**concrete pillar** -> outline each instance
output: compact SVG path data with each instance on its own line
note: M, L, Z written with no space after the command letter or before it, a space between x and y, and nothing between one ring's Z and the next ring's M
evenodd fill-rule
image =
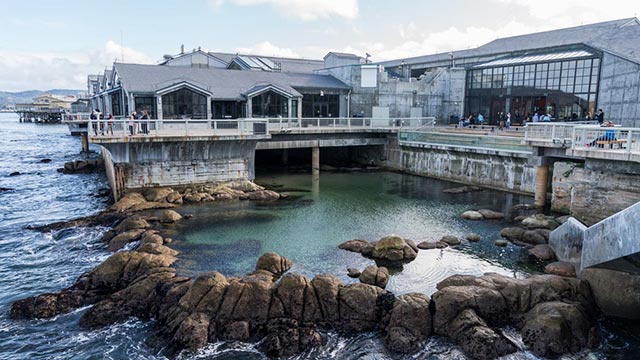
M541 208L545 206L546 199L548 180L549 166L546 164L537 167L536 186L534 198L534 205Z
M81 132L81 140L82 152L88 152L89 150L88 132L82 131Z
M302 97L299 97L298 99L297 114L297 118L300 119L302 118Z
M289 119L293 117L292 110L292 98L288 98L287 101L287 118Z
M288 166L288 149L283 149L282 152L282 163L284 166Z
M312 175L319 175L320 169L320 150L318 146L312 148Z
M206 101L207 101L206 105L206 109L207 113L206 119L212 119L212 97L210 96L208 96Z

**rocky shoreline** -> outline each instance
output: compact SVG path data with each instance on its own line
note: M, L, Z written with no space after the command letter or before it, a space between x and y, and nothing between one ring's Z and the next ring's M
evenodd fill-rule
M242 277L227 277L217 272L207 272L193 278L178 275L173 265L180 254L168 246L173 241L162 233L167 224L184 220L175 208L183 203L241 200L272 201L281 198L279 194L246 181L178 189L162 188L127 194L107 211L96 216L35 228L41 231L49 231L71 226L111 226L102 238L109 250L116 252L92 270L80 276L72 286L57 293L47 293L17 301L11 306L11 317L15 319L49 318L82 307L92 305L80 318L80 327L93 328L123 321L132 316L144 319L154 319L161 334L177 348L197 349L217 340L256 342L265 354L275 357L294 355L323 343L322 330L334 330L344 334L379 331L388 350L399 353L413 353L433 334L452 338L471 358L491 359L518 351L522 348L502 332L505 325L519 330L526 347L538 356L552 356L576 351L596 344L597 338L593 320L597 311L587 281L553 275L539 275L524 279L516 279L496 274L486 274L481 277L454 275L439 283L432 297L418 293L396 295L384 289L389 277L388 269L371 265L358 275L361 283L345 284L333 274L320 274L311 279L290 271L293 262L279 254L269 253L260 256L254 271ZM401 264L415 259L420 247L409 240L391 236L374 243L358 240L341 247L375 259L381 265Z

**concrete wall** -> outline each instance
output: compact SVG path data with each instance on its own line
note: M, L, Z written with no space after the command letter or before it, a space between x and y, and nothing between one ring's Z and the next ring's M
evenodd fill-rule
M461 151L400 146L396 137L390 136L387 151L387 158L386 165L390 168L414 174L481 186L527 194L534 194L535 190L536 168L528 164L528 159L516 157L491 154L472 153Z
M582 252L584 237L584 233L587 227L574 218L570 218L564 223L549 234L549 244L554 251L558 260L572 263L578 272L581 267Z
M111 159L109 163L113 163L114 182L110 181L111 189L117 188L117 175L118 169L122 169L123 189L130 189L154 186L171 186L243 179L248 179L252 180L255 176L254 164L255 160L255 151L257 140L235 140L233 141L184 141L133 143L105 144Z
M602 60L600 80L598 95L598 108L602 108L605 113L605 120L610 120L618 124L630 127L640 127L640 65L633 63L611 54L605 53Z
M361 87L361 66L344 66L322 70L323 72L334 76L352 87L352 92L350 98L350 115L363 113L365 117L372 117L372 108L377 106L384 107L389 107L389 117L410 117L417 114L416 110L411 108L418 108L422 109L420 116L432 116L442 121L446 121L451 115L460 113L464 102L464 91L465 73L464 69L436 69L420 79L389 79L387 73L378 73L378 87Z
M551 209L557 212L569 214L588 225L593 224L640 201L640 175L607 170L598 163L588 162L584 165L570 162L555 162L553 168Z

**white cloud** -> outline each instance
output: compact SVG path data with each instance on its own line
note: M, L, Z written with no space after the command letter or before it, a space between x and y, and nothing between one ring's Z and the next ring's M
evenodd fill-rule
M290 57L297 58L301 56L293 50L289 48L282 48L274 45L267 41L265 41L254 45L250 47L240 47L235 49L236 52L246 54L252 54L270 56Z
M538 0L534 1L526 0L493 0L494 2L511 5L517 5L526 8L528 13L527 19L532 22L539 22L555 28L560 27L566 27L603 21L614 19L633 17L640 12L640 3L636 1L622 0L608 0L604 2L601 0Z
M6 91L15 91L31 89L45 90L55 88L86 89L86 75L100 72L116 60L121 61L123 54L125 62L144 63L153 63L154 59L138 51L126 47L122 47L113 41L107 41L102 49L95 49L84 52L63 53L57 52L32 52L0 51L0 89Z
M357 18L359 11L357 0L227 0L235 5L244 6L267 5L274 7L285 15L291 17L296 17L306 21L335 16L350 19ZM215 8L220 7L224 2L224 0L210 0L209 3Z

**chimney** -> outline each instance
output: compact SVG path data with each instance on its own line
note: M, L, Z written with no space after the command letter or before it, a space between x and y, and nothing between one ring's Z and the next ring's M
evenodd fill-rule
M184 44L181 44L180 50L180 54L184 54Z

